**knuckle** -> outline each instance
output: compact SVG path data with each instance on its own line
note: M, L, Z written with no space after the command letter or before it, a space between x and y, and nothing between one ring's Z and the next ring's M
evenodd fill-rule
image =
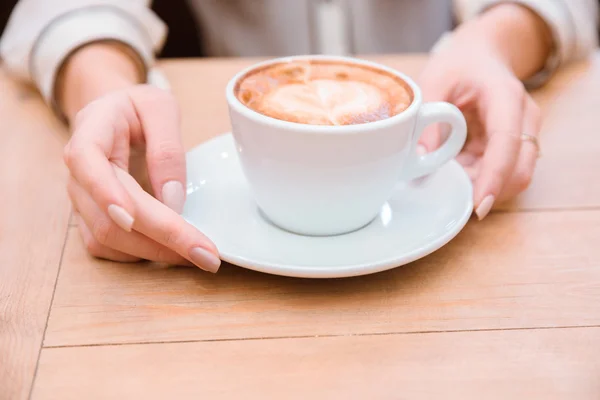
M73 127L73 131L77 131L82 125L84 125L85 121L93 115L99 109L99 105L103 103L104 99L102 98L95 99L91 101L77 112L74 117L72 125Z
M167 90L164 90L151 85L142 85L137 87L130 94L134 97L137 102L142 102L148 104L153 104L163 106L175 106L177 103L176 98L173 93Z
M72 163L72 158L70 154L70 150L66 150L68 149L66 147L65 150L63 153L63 161L65 165L69 168Z
M146 85L143 89L147 98L153 100L154 102L158 102L164 104L176 104L176 98L172 92L167 90L161 89L150 85Z
M528 171L522 170L524 171L517 171L514 178L516 186L518 191L521 192L525 190L530 186L532 179L532 175L533 174Z
M156 247L152 256L154 258L151 260L158 262L170 262L173 258L170 251L166 248L161 246L156 246Z
M105 247L94 238L92 237L93 238L88 238L84 240L85 247L87 252L92 256L95 257L100 258L104 257L104 251Z
M97 218L94 222L91 230L92 234L96 241L103 245L107 245L110 239L114 235L115 229L113 223L103 218Z
M88 106L81 109L77 112L74 118L73 123L73 128L76 129L80 126L85 119L88 113L88 111L91 106L89 104Z
M148 154L149 160L152 164L159 165L171 165L175 163L179 163L183 155L183 151L180 147L173 143L164 143L159 146L159 150L153 151Z
M117 108L127 106L130 104L130 99L127 90L122 90L115 92L106 99L109 99L112 105Z
M503 182L510 176L510 170L508 165L500 165L492 168L490 172L490 175L496 180Z
M181 229L175 226L169 226L164 229L163 238L163 245L169 249L176 249L181 241L182 234Z
M66 166L71 170L76 169L76 164L81 158L82 154L84 154L83 145L81 141L75 138L73 138L65 147L63 151L63 159Z
M75 155L74 153L75 151L71 142L65 146L63 153L63 159L65 164L70 168L72 167L74 161Z

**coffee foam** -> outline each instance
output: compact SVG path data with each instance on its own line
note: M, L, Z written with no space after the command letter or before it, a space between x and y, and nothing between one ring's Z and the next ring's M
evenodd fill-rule
M403 80L385 71L362 65L342 62L324 61L293 61L295 62L277 64L253 71L241 79L236 88L236 96L246 106L262 114L275 118L292 122L316 125L348 125L365 123L385 119L404 111L412 103L413 97L412 91Z

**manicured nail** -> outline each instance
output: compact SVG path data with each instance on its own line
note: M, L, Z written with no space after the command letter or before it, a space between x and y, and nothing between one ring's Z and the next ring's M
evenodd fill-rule
M487 195L479 205L475 211L475 212L477 216L480 221L484 219L489 213L490 212L495 201L495 197L492 195Z
M216 273L219 269L221 263L220 259L206 249L199 247L197 247L192 249L189 253L190 259L200 268L204 270L212 273Z
M415 150L417 154L417 155L421 156L427 154L427 149L424 145L420 144L418 144Z
M185 199L185 195L183 186L180 182L176 181L169 181L163 185L162 190L162 197L163 203L180 215L183 210Z
M115 223L127 232L131 232L134 221L134 218L123 208L112 203L108 208L108 214Z

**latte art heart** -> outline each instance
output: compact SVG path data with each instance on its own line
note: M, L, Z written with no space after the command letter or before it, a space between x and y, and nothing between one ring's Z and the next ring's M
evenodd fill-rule
M278 87L265 96L260 109L266 111L270 110L284 119L301 119L310 124L319 124L342 125L350 123L354 120L377 120L388 117L390 112L388 103L385 93L373 86L362 82L352 81L339 81L323 79L319 79L305 83L291 84Z
M405 110L412 101L412 93L407 85L397 77L384 71L377 70L355 64L312 61L299 63L279 64L256 71L243 78L237 89L237 96L240 101L250 108L262 114L286 121L317 125L348 125L372 122L391 117Z

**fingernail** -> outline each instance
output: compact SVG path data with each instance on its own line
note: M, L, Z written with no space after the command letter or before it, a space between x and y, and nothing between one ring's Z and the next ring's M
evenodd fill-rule
M221 263L220 259L206 249L199 247L197 247L192 249L189 253L190 259L200 268L204 270L212 273L216 273L219 269Z
M183 210L185 199L185 195L183 186L180 182L176 181L169 181L163 185L162 190L162 197L163 203L180 215Z
M127 232L131 232L134 221L134 218L123 208L114 204L110 204L108 208L108 214L113 221L119 226Z
M421 155L420 156L427 154L427 149L424 145L420 144L418 144L415 151L416 151L417 155Z
M487 195L479 205L475 211L475 212L477 216L480 221L484 219L489 213L492 208L493 204L494 204L495 198L493 195Z

